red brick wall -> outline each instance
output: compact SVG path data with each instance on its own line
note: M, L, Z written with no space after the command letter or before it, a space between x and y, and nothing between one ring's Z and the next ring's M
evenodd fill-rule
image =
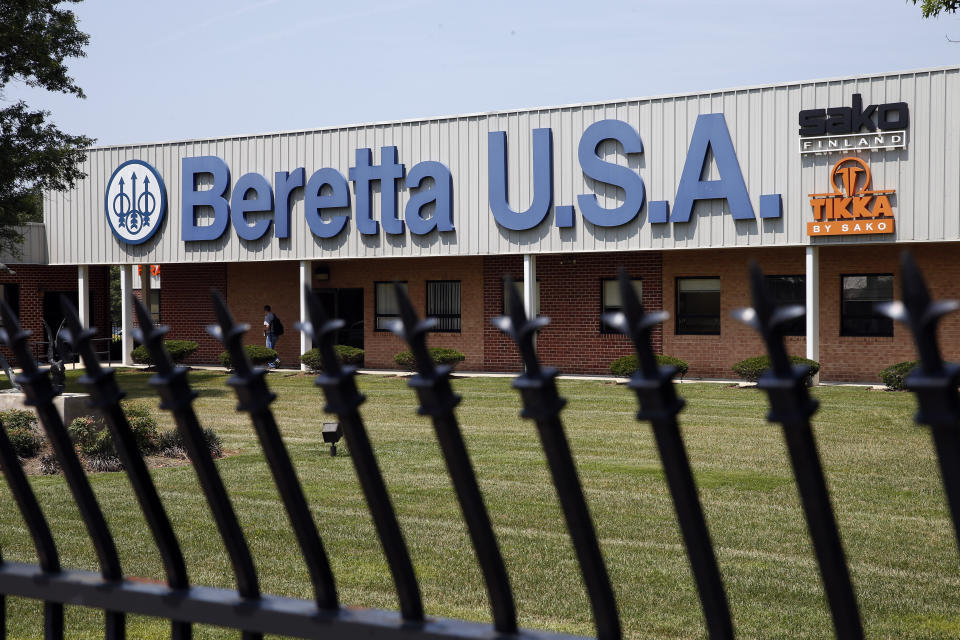
M879 383L878 372L885 367L898 362L918 359L910 332L902 323L894 323L894 337L862 337L840 336L841 302L841 275L876 273L894 273L895 298L901 298L901 280L899 272L899 256L904 246L884 245L867 246L833 246L820 248L820 289L821 305L820 328L820 359L822 363L821 380L840 381L867 381ZM956 252L960 245L953 243L908 245L924 274L934 298L960 299L960 264L956 259ZM941 322L938 334L944 358L954 361L960 360L960 314L955 313L945 317Z
M219 355L223 349L219 342L207 334L205 327L215 322L209 290L215 289L225 296L227 289L227 265L222 263L201 264L165 264L161 266L161 323L170 327L167 338L196 341L200 348L187 360L185 364L219 364Z
M330 261L325 263L330 268L330 279L321 283L315 283L315 287L344 288L364 288L364 334L365 366L373 368L396 368L393 358L398 352L407 350L406 343L388 331L374 331L375 316L374 281L406 281L411 302L422 317L425 313L427 280L459 280L461 284L461 333L438 332L429 334L427 346L454 348L464 353L467 359L458 366L464 370L482 370L484 361L483 318L483 271L482 258L475 257L457 258L418 258Z
M0 284L19 283L19 312L21 325L32 332L31 340L40 342L47 341L42 323L43 313L43 296L46 291L76 291L78 287L78 268L74 266L10 265L15 274L0 270ZM89 271L91 298L90 305L91 327L96 329L98 338L109 337L111 332L109 317L109 266L90 266ZM3 346L3 354L13 366L11 352ZM51 327L55 332L58 327Z
M733 319L730 314L735 308L751 306L747 269L750 260L756 260L767 275L803 275L805 270L804 252L802 248L700 250L683 250L663 252L663 307L671 316L664 324L663 353L687 361L690 366L688 377L733 378L731 367L739 360L765 353L764 345L755 331ZM721 282L721 335L676 335L675 327L676 278L683 276L718 276ZM803 356L805 352L805 337L787 337L788 350L791 354Z
M551 323L539 333L537 345L541 363L556 367L563 373L609 374L609 364L620 356L633 353L633 347L626 338L617 333L601 333L600 326L602 280L614 278L622 266L633 279L642 279L643 303L647 309L656 310L661 308L661 253L649 251L644 252L555 255L537 256L536 269L540 287L540 314L551 317ZM503 275L508 274L516 280L522 280L522 256L495 256L484 259L484 335L485 369L493 371L520 371L521 365L515 344L489 321L503 312ZM659 327L653 334L654 349L660 352L662 336Z

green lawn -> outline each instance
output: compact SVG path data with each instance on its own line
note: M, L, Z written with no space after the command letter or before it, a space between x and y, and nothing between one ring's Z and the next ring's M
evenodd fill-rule
M833 387L814 390L823 407L816 417L817 436L869 637L952 638L960 637L960 566L928 432L912 424L912 395ZM679 387L688 404L681 420L740 638L823 638L833 633L779 427L765 423L765 400L759 391L693 383ZM564 380L559 387L570 402L563 415L616 592L626 636L636 638L703 638L701 612L648 425L634 421L635 398L627 388L605 383ZM458 413L513 583L521 626L592 635L589 609L533 424L518 418L519 399L506 379L469 379L454 383L465 399ZM369 399L362 409L413 557L428 614L488 621L485 592L429 421L414 414L415 396L401 379L366 376L359 383ZM274 408L313 509L345 604L394 609L398 605L348 454L331 458L320 442L322 396L309 377L290 372L270 374L269 383L279 396ZM223 437L225 448L237 452L218 463L249 538L265 592L310 598L306 573L250 424L234 410L235 398L222 373L193 372L199 415ZM193 581L209 585L233 587L228 563L190 466L158 470L153 474L184 548ZM127 574L163 578L158 557L124 474L99 474L92 481L113 529ZM57 536L65 566L96 570L94 554L61 477L35 477L33 483ZM4 483L0 488L0 543L5 559L34 562L33 548ZM12 599L8 618L13 638L40 637L40 608L35 603ZM67 623L70 638L102 638L100 613L69 607ZM130 638L165 638L168 624L140 617L131 619ZM143 372L120 374L120 381L133 398L153 396ZM236 637L219 630L201 628L197 637ZM157 412L163 427L173 426L168 416Z

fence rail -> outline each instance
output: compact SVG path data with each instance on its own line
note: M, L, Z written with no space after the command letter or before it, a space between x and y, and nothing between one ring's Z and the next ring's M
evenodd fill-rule
M235 389L239 410L249 414L310 576L315 597L303 600L262 594L246 540L225 486L206 447L186 370L173 364L163 345L164 328L154 326L149 312L135 299L141 331L138 338L150 351L158 372L151 381L161 399L161 408L172 413L232 565L236 589L221 589L192 584L175 534L119 403L124 396L111 369L101 366L91 330L84 330L70 301L62 300L71 347L87 368L81 380L106 423L162 558L166 583L124 576L111 534L59 414L48 373L38 367L29 338L8 306L0 305L4 328L0 340L12 349L23 372L18 377L29 405L35 407L96 551L100 572L62 569L52 533L4 429L0 428L0 466L36 548L38 565L0 561L0 640L6 637L6 596L24 597L44 602L44 638L64 638L63 604L78 605L103 611L107 639L125 638L127 614L141 614L170 620L172 639L191 639L195 623L236 629L248 640L270 633L302 638L351 637L391 640L395 638L573 638L562 634L518 629L514 598L507 570L456 417L457 397L450 384L450 368L434 366L426 347L426 335L435 321L419 319L402 288L396 287L401 313L391 329L410 344L417 370L408 383L419 399L418 412L431 418L487 589L492 624L426 617L413 565L359 409L365 400L356 387L355 368L340 364L333 346L343 321L326 317L319 299L306 292L310 320L299 327L318 343L325 371L316 381L326 399L325 410L338 416L398 595L399 612L341 607L329 560L270 406L274 399L262 369L252 367L241 345L247 326L236 323L223 300L213 294L217 323L208 329L230 352L236 370L227 383ZM770 398L769 420L781 424L837 637L862 638L862 622L810 421L818 406L807 390L808 368L789 364L783 340L783 325L803 314L802 307L776 307L759 268L751 266L753 307L734 314L762 335L772 362L757 384ZM650 422L701 603L709 638L733 638L735 626L678 423L683 404L672 382L675 369L657 365L649 333L667 314L644 311L626 274L620 276L623 310L605 317L606 322L632 339L640 367L629 383L639 399L638 421ZM513 382L522 399L521 415L535 423L592 609L597 638L612 640L622 636L616 600L560 417L565 402L554 385L558 371L539 364L534 337L550 320L526 317L515 289L508 285L510 313L494 322L517 343L525 369ZM937 320L960 304L931 300L920 271L905 253L902 266L903 301L886 305L880 310L911 328L920 356L920 365L906 380L920 402L916 422L930 426L958 546L960 542L960 366L943 362L936 338Z

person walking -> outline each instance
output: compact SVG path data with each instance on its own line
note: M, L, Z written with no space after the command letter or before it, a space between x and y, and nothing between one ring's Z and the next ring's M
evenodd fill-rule
M264 305L264 309L265 315L263 323L263 330L266 341L266 347L270 349L276 350L276 346L280 332L277 331L277 326L279 322L276 316L271 310L270 305ZM278 356L274 361L268 364L269 368L274 369L279 366L280 360Z

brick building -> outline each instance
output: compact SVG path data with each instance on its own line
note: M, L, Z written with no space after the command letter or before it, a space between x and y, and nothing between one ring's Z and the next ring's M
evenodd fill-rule
M687 360L693 377L730 377L732 363L763 352L759 338L729 316L733 309L749 305L746 265L757 260L782 303L806 305L808 315L790 328L789 350L820 361L823 381L871 381L885 365L915 357L907 331L875 313L874 304L897 297L897 260L903 248L912 249L938 297L960 297L954 252L960 233L960 67L735 89L653 98L228 138L95 148L88 153L87 178L71 192L45 194L44 257L14 276L0 275L0 284L19 284L19 306L27 324L38 322L47 291L89 290L86 322L102 326L108 264L120 264L124 291L133 293L135 264L160 264L159 316L173 337L198 341L192 363L215 363L221 347L203 331L212 318L208 291L222 293L237 316L254 327L248 341L259 343L263 304L270 304L288 329L277 345L283 366L297 366L299 354L312 346L292 326L304 316L300 291L307 286L320 295L327 309L347 322L339 341L364 348L367 367L388 368L404 344L384 328L397 312L391 283L402 281L419 313L439 319L428 343L462 350L467 370L517 371L521 362L512 344L489 322L504 311L505 273L517 280L529 310L552 318L537 340L542 361L571 373L607 373L613 360L632 351L625 339L602 326L601 314L620 305L613 279L621 268L633 279L647 309L665 309L672 316L653 336L658 351ZM948 318L941 328L948 357L960 358L960 319ZM124 352L133 347L126 329Z

